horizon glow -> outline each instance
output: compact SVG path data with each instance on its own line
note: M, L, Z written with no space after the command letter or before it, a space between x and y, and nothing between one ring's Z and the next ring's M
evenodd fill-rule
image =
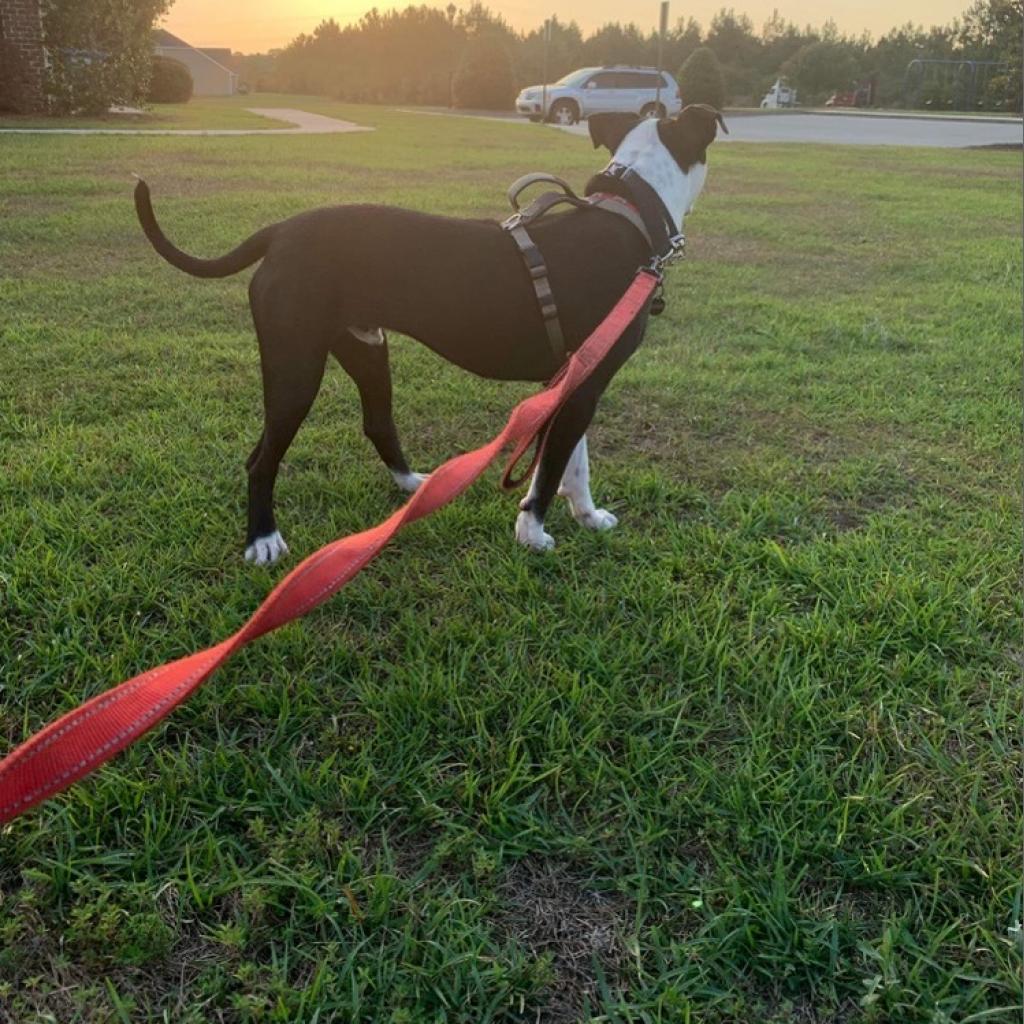
M311 32L321 21L332 17L342 25L354 22L375 5L373 0L343 0L333 3L323 0L176 0L159 25L197 47L228 47L237 52L254 53L284 47L299 34ZM809 25L819 28L831 18L843 34L858 35L867 30L874 38L908 22L928 26L949 24L969 6L970 0L901 0L894 4L879 1L831 0L825 6L790 0L748 0L743 5L726 0L701 0L694 4L671 3L670 24L693 16L706 32L715 13L727 6L750 17L757 32L776 9L783 18L802 27ZM585 35L607 22L634 22L643 29L656 30L659 14L659 0L650 0L642 5L625 4L611 0L571 0L557 4L547 0L498 0L484 5L505 18L518 31L534 29L553 13L563 22L576 21ZM409 7L413 0L400 3L376 5L381 11ZM427 6L447 7L447 0L440 0ZM469 2L456 3L463 10Z

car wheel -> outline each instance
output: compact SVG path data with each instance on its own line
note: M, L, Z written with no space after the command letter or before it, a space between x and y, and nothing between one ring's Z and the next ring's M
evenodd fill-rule
M650 118L655 117L660 119L665 117L667 112L665 106L660 103L649 103L642 108L639 115L644 118Z
M575 103L570 100L558 100L551 106L548 120L554 124L566 126L575 124L579 119L579 113L578 108Z

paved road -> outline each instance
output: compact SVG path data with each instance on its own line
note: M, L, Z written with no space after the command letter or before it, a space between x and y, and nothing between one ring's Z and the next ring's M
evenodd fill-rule
M1022 144L1024 131L1020 122L1010 123L982 119L964 120L845 114L802 114L735 115L726 119L730 135L718 135L721 141L756 142L798 142L861 145L885 145L954 148L1000 144ZM564 129L575 134L588 134L584 123Z
M728 118L730 135L719 135L723 141L758 142L802 142L865 145L894 145L956 148L1000 144L1021 144L1024 133L1020 122L979 118L970 120L936 117L909 117L873 114L827 114L795 113L761 115L735 114ZM3 134L111 134L204 136L327 134L370 131L374 129L349 122L292 108L248 108L252 113L292 123L295 127L258 129L151 129L1 128ZM407 111L438 116L479 116L527 125L527 119L506 115L473 114L421 109ZM560 129L574 134L587 135L587 125L581 124Z
M257 129L129 129L112 128L94 129L60 128L0 128L0 133L11 134L129 135L214 136L327 134L372 131L376 130L350 122L291 108L248 108L249 112L269 118L292 123L296 127Z

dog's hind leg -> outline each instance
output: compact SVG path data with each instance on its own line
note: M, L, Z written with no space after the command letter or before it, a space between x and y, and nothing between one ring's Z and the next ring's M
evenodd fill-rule
M258 564L271 564L289 550L277 528L273 508L273 491L280 463L317 395L326 363L326 346L311 344L295 345L292 330L286 334L279 328L258 327L263 379L265 421L263 434L247 461L248 479L248 525L245 553L246 560Z
M331 346L332 352L357 386L362 408L363 432L373 445L398 486L407 493L414 492L426 477L410 470L401 446L393 417L392 404L392 387L387 342L383 330L379 328L349 328Z

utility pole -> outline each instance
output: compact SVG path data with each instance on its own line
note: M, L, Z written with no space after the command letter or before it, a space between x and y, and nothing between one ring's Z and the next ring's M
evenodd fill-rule
M451 53L448 77L448 103L449 109L454 109L454 92L453 85L455 72L454 67L456 61L454 48ZM445 10L448 18L449 26L453 28L455 17L458 12L454 2L450 2ZM450 41L450 45L455 46Z
M660 116L661 105L660 100L660 95L663 83L664 42L668 24L669 0L663 0L660 6L660 21L658 45L657 80L655 107L655 117Z
M548 116L547 107L548 53L552 35L552 18L545 19L543 30L542 93L541 116L542 122L546 121Z

